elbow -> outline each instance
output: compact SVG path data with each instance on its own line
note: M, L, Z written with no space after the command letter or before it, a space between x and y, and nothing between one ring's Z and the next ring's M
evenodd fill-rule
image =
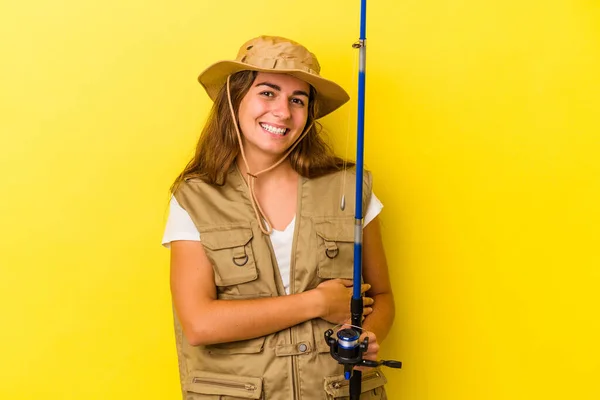
M202 337L195 332L188 330L186 332L184 329L184 335L187 342L190 346L201 346L205 345L202 340Z
M199 321L201 322L189 323L183 326L182 325L183 335L190 346L205 346L223 342L222 337L219 341L219 337L212 324L206 321Z
M183 328L183 334L185 338L189 345L194 346L203 346L213 344L209 336L204 328L198 324L189 324Z

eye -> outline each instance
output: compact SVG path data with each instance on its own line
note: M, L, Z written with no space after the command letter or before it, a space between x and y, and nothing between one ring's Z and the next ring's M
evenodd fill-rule
M305 104L305 103L302 99L298 98L292 98L291 101L294 104L301 105L299 106L304 106Z
M259 93L260 96L269 97L274 97L274 93L271 91L263 91Z

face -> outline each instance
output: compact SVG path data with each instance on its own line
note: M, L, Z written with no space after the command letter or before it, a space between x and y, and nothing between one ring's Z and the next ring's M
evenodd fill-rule
M245 153L252 157L267 157L276 158L284 153L302 133L307 121L310 88L309 84L297 78L283 74L263 73L259 72L248 92L241 101L238 113Z

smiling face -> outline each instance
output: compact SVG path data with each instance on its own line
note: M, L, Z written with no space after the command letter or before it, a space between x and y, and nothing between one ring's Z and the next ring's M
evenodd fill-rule
M238 114L245 152L248 157L256 160L265 158L276 159L286 151L302 133L307 121L310 87L308 83L289 75L258 72L251 87L240 103Z

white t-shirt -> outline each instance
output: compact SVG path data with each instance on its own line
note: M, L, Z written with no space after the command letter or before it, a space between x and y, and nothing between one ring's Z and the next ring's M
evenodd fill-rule
M181 240L200 241L200 234L187 211L180 206L174 196L171 197L169 208L169 213L162 241L163 246L169 249L171 241ZM289 282L293 236L295 225L295 215L293 219L290 223L283 231L273 230L270 237L275 255L281 275L285 290L289 295ZM383 206L379 199L373 193L365 214L364 227L375 218L381 211Z

